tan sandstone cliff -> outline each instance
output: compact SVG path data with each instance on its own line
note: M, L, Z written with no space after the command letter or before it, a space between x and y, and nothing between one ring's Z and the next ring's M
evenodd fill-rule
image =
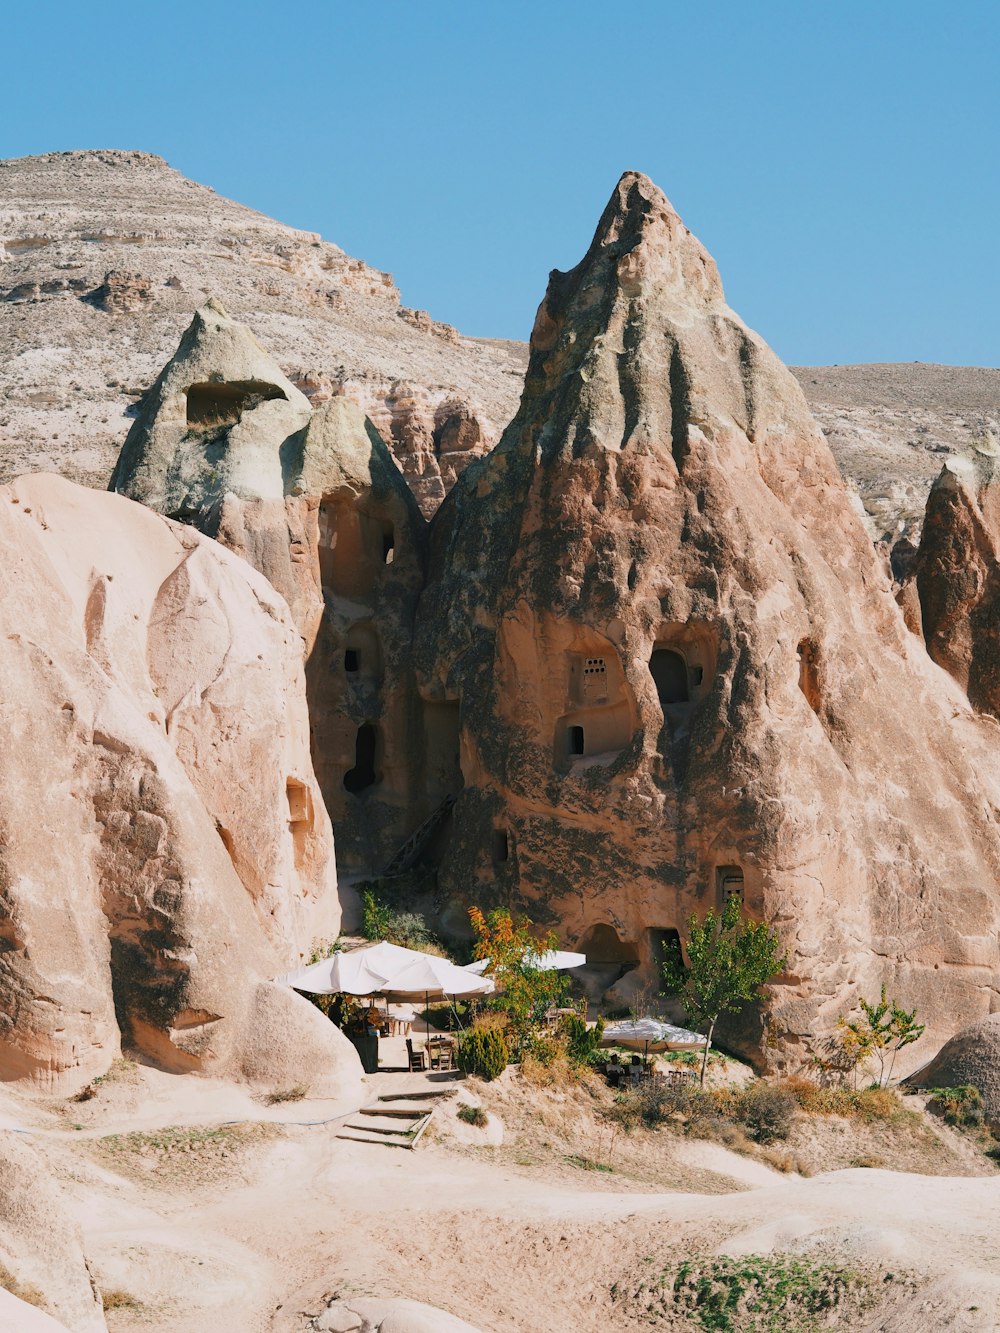
M523 901L595 957L641 962L650 975L659 952L688 914L739 892L752 912L776 923L790 952L789 968L769 996L772 1027L792 1055L863 992L885 983L929 1021L928 1042L1000 1004L1000 831L995 741L905 627L859 517L793 377L726 305L715 264L647 178L627 173L613 194L585 259L570 273L554 272L536 320L522 405L497 450L465 472L433 521L429 581L418 616L418 665L423 696L460 719L463 781L441 883L455 901L475 896Z
M212 300L198 311L126 437L110 486L165 515L184 520L236 552L268 578L288 602L303 640L315 766L326 806L336 825L340 865L366 875L383 869L414 826L430 813L437 788L422 783L424 719L416 696L412 660L413 619L424 576L425 524L416 502L373 423L345 396L329 396L315 408L289 381L246 326L230 318L219 303Z
M339 918L331 829L311 767L300 639L283 601L264 579L216 544L119 496L87 490L55 477L34 475L0 490L0 653L4 684L0 707L0 1076L62 1089L80 1085L106 1070L124 1042L167 1069L211 1071L266 1080L269 1059L281 1064L295 1043L326 1056L320 1079L334 1086L360 1072L353 1052L310 1005L266 981L298 962L316 937L336 934ZM285 1035L273 1031L276 1008L285 1016Z

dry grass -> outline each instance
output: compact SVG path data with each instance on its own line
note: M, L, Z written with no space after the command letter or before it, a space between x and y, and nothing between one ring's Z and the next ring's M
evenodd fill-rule
M266 1123L254 1123L204 1127L167 1127L153 1131L113 1135L95 1141L93 1150L102 1162L123 1174L170 1189L199 1187L209 1184L220 1187L244 1182L244 1163L251 1157L251 1150L266 1140L280 1136L282 1127Z
M835 1115L871 1122L898 1122L906 1119L917 1120L916 1114L904 1106L898 1094L894 1090L883 1088L850 1089L846 1088L823 1087L803 1077L792 1077L776 1082L775 1086L782 1089L794 1098L802 1110L810 1114Z
M0 1286L14 1296L26 1303L42 1309L47 1309L47 1303L43 1294L34 1286L22 1282L13 1275L4 1265L0 1262Z
M300 1101L306 1097L309 1090L308 1085L298 1084L286 1089L276 1089L267 1094L264 1098L264 1103L268 1106Z
M127 1310L136 1311L142 1308L142 1303L125 1290L118 1288L101 1290L102 1301L105 1312L116 1310Z

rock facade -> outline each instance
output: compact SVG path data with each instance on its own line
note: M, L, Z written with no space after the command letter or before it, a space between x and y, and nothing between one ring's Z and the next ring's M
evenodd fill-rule
M929 494L920 544L909 580L919 597L920 624L930 656L957 681L976 710L1000 718L1000 478L1000 447L992 436L986 433L971 452L947 460Z
M1000 1004L998 778L993 741L903 623L882 565L792 375L726 305L715 265L650 181L630 173L619 182L584 261L569 273L553 273L535 324L522 406L495 451L465 471L432 523L429 580L418 614L417 657L421 697L457 718L463 784L440 874L443 891L458 908L471 897L522 903L595 961L636 965L652 981L658 957L687 917L738 893L751 913L776 923L789 953L788 971L770 988L768 1018L787 1058L805 1055L812 1037L883 981L930 1024L927 1041ZM746 1026L738 1039L764 1062L774 1058L761 1033Z
M316 770L326 806L336 825L340 863L351 873L376 874L429 810L421 787L423 722L415 690L411 649L414 615L424 576L424 520L393 459L372 423L344 395L321 396L315 412L243 325L231 319L217 302L201 308L151 391L126 440L110 486L161 513L184 520L236 552L267 577L288 602L303 641Z
M5 576L0 592L4 689L0 707L0 828L0 1076L67 1091L105 1072L124 1043L166 1069L240 1074L262 1002L257 985L299 963L316 938L336 935L340 916L330 823L311 766L301 641L286 606L267 581L217 544L122 497L88 490L55 477L35 475L0 490L0 545ZM282 1047L295 1046L298 1025L312 1022L308 1004L290 1016ZM345 1042L329 1025L331 1068ZM258 1067L269 1060L266 1042L257 1053Z

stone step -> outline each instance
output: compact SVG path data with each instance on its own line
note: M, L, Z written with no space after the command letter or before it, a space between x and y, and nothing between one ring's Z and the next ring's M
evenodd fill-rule
M335 1135L339 1139L379 1146L383 1146L408 1150L413 1146L410 1140L386 1138L375 1134L370 1134L365 1131L349 1129L346 1127Z
M414 1101L422 1101L449 1097L454 1095L454 1089L427 1089L417 1092L408 1092L379 1095L378 1102Z
M417 1119L430 1112L434 1107L414 1103L410 1103L405 1106L396 1106L380 1102L378 1103L360 1108L358 1114L369 1116L380 1116L404 1119Z
M422 1117L409 1124L403 1124L399 1122L387 1124L378 1124L373 1120L368 1120L362 1123L354 1122L348 1122L344 1125L345 1129L396 1137L405 1138L412 1135L419 1126Z

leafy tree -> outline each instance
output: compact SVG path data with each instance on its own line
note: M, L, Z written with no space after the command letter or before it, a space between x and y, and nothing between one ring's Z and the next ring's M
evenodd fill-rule
M544 1021L547 1010L564 1000L569 982L555 970L543 971L531 966L532 957L558 947L558 940L552 932L540 937L534 931L532 922L526 917L514 918L507 909L495 909L484 915L478 907L469 908L470 920L477 936L474 958L491 960L485 974L494 979L497 993L486 1002L488 1007L506 1013L515 1049L518 1055Z
M905 1011L895 999L888 999L886 988L883 984L878 1002L870 1002L859 996L862 1018L850 1020L843 1016L838 1019L838 1041L842 1049L853 1058L853 1069L872 1058L878 1061L879 1071L877 1083L880 1088L890 1082L896 1057L901 1049L918 1040L925 1030L925 1026L916 1022L917 1010Z
M711 909L700 922L695 914L688 919L687 953L690 965L685 969L673 955L665 960L662 968L666 991L680 997L689 1021L696 1026L705 1026L707 1039L701 1065L700 1082L703 1087L715 1027L722 1013L736 1013L742 1004L754 998L764 984L781 972L787 960L777 935L766 923L755 922L743 916L741 900L735 896L728 900L720 914Z

